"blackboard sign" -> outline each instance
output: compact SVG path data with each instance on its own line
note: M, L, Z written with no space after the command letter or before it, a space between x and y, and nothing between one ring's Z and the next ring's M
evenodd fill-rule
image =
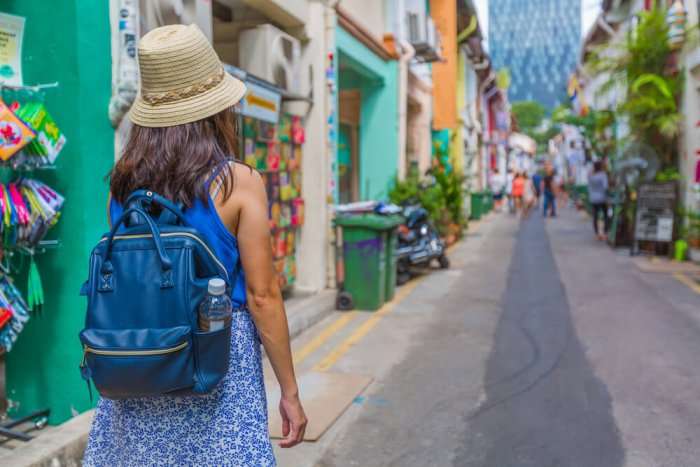
M635 226L635 246L638 241L672 242L677 187L675 182L665 182L663 183L644 183L638 187Z

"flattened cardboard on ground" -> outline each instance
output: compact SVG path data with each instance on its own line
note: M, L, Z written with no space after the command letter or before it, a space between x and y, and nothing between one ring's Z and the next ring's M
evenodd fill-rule
M309 422L304 437L304 441L317 441L350 405L357 396L369 385L372 380L370 376L355 374L311 371L302 374L297 378L302 402ZM270 434L272 438L282 438L281 428L282 424L278 407L280 396L279 385L273 380L266 380L266 386L268 390L267 397Z

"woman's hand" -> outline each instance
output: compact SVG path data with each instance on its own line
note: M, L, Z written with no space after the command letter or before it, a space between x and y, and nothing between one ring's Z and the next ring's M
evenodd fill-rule
M279 407L282 420L282 433L284 438L278 445L283 448L290 448L302 442L307 423L307 419L300 401L298 395L290 396L283 395L280 400Z

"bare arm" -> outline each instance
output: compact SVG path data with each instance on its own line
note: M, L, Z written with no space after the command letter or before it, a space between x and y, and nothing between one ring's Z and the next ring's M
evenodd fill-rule
M248 305L262 342L280 386L282 399L280 403L285 439L279 444L284 447L290 447L302 441L306 423L306 419L299 399L298 388L293 366L287 320L277 276L273 266L268 217L268 204L264 184L259 174L239 164L235 170L235 189L233 195L219 209L230 230L236 232L246 281Z

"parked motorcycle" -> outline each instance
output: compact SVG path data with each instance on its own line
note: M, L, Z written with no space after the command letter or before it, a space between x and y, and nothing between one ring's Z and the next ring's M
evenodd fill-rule
M401 285L405 283L415 274L430 267L433 260L437 260L440 268L445 269L449 268L449 260L446 255L445 246L436 229L429 220L427 211L420 205L411 204L403 207L403 215L406 221L398 227L397 264L397 284Z

